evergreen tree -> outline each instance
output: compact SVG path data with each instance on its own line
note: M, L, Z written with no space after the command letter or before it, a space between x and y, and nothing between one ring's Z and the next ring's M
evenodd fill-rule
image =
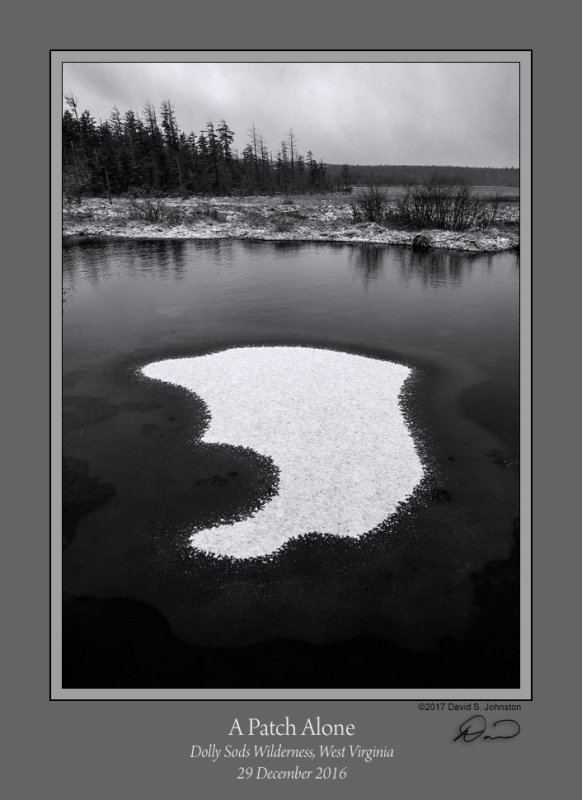
M107 120L97 125L89 110L79 113L77 98L71 92L66 97L62 120L62 155L64 184L67 195L78 200L84 193L111 196L126 193L148 193L181 192L200 193L271 192L276 188L282 191L301 191L327 188L326 165L316 161L310 150L305 159L299 151L295 134L290 130L274 162L265 140L253 122L249 132L249 142L240 155L234 150L234 133L223 118L216 128L210 120L198 136L180 131L175 111L169 99L161 103L159 120L152 104L146 99L142 118L131 109L123 114L114 106Z

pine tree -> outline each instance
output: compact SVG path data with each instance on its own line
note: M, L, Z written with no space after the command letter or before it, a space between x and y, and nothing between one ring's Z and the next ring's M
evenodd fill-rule
M215 187L215 192L220 195L221 187L219 170L220 150L219 145L212 121L208 121L206 131L208 150L214 175Z
M215 130L211 120L197 138L193 131L187 135L179 129L175 109L169 100L163 100L160 109L160 124L153 105L146 99L142 118L131 109L123 114L114 106L107 121L97 124L88 109L79 114L77 98L71 92L66 97L62 120L62 152L64 185L67 196L80 200L83 194L117 195L129 191L133 193L159 193L172 191L204 193L244 192L300 191L328 187L325 164L316 161L310 150L305 159L299 151L295 134L290 130L277 155L275 163L265 140L253 122L249 131L249 141L240 156L234 148L234 133L223 118Z

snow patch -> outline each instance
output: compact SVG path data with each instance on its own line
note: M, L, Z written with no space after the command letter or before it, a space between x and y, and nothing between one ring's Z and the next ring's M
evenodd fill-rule
M270 555L291 539L312 533L358 538L378 526L410 495L423 477L423 468L400 407L399 394L411 370L396 363L329 350L304 347L240 347L198 357L167 360L149 364L142 369L144 376L183 387L201 397L210 409L211 421L202 441L248 447L272 459L280 471L278 494L250 517L192 533L192 548L217 556L243 559Z

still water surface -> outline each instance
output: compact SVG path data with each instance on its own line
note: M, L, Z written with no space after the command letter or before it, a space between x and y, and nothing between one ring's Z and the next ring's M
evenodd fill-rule
M166 241L73 243L64 247L63 321L64 454L74 487L85 486L90 497L109 487L88 514L81 498L73 496L75 526L64 554L64 585L69 593L100 597L126 597L150 603L163 613L183 640L206 644L240 644L283 637L327 642L362 635L383 636L410 648L431 647L441 634L461 635L470 616L473 597L470 575L493 559L507 558L513 544L512 523L519 511L517 478L519 385L519 262L516 254L474 255L441 251L418 254L409 249L371 245ZM232 448L228 452L198 447L203 411L191 395L138 378L138 368L152 361L248 344L306 344L396 360L414 368L404 403L431 475L423 493L392 526L358 544L310 539L296 541L269 567L231 569L207 559L188 556L185 545L193 520L213 521L225 510L236 513L268 483L268 466Z
M440 250L421 255L408 248L362 245L160 241L78 245L66 248L64 267L65 318L65 353L77 354L84 346L110 348L129 352L137 346L149 346L159 338L179 336L181 342L197 344L214 336L235 341L289 337L350 341L357 346L398 348L417 347L442 349L453 355L468 359L494 374L500 367L506 380L512 371L503 369L502 364L515 366L518 352L518 260L514 253L476 256Z

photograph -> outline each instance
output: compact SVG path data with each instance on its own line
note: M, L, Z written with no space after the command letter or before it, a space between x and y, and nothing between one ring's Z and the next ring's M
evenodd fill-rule
M387 696L517 695L529 686L524 630L531 609L523 578L529 574L529 513L519 533L530 481L527 417L530 330L523 327L530 281L530 162L520 154L531 121L522 119L522 65L511 51L382 55L380 59L338 52L315 56L215 51L212 60L193 53L174 59L76 51L58 65L58 131L53 124L52 186L59 186L56 245L63 343L53 358L60 369L62 473L53 477L62 502L54 591L53 646L59 653L62 690L197 690L215 698L228 689L274 698L278 692L316 692L329 697Z

